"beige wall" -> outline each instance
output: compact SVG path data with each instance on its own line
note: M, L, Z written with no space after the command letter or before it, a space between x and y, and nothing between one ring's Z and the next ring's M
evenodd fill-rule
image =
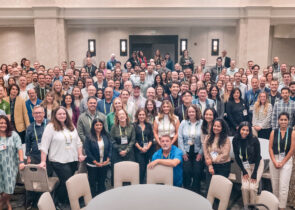
M280 61L280 63L285 63L288 65L295 65L295 38L273 38L272 41L272 57L277 56L279 57Z
M31 60L31 64L35 59L35 47L34 28L1 28L0 31L0 63L3 63L10 64L15 61L19 62L20 64L20 60L24 57Z
M236 47L235 49L236 40L235 27L214 27L210 28L206 27L185 28L177 27L172 27L168 28L145 28L147 29L139 28L68 28L67 33L68 59L76 61L77 66L80 66L85 55L85 53L88 47L88 39L96 39L96 50L97 52L96 57L98 62L102 60L107 61L109 58L111 53L115 53L117 57L123 64L129 57L119 57L119 39L128 39L130 35L178 35L179 39L184 38L188 38L188 48L192 57L196 63L202 58L206 58L209 65L215 63L216 56L211 56L211 39L216 38L220 38L220 51L225 48L228 50L228 55L234 58L236 53Z

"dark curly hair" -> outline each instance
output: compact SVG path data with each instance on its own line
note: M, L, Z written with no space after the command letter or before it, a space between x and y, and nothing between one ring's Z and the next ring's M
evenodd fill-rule
M0 115L0 120L3 119L5 120L7 127L5 132L6 136L6 137L10 137L12 134L12 127L7 116L3 115Z
M208 147L212 145L214 141L215 135L214 131L213 133L213 128L215 123L218 122L221 124L222 129L219 136L218 145L219 148L224 145L228 136L228 129L229 131L227 123L223 120L224 119L219 118L215 120L214 119L213 126L212 125L211 129L208 141L207 140L207 145Z

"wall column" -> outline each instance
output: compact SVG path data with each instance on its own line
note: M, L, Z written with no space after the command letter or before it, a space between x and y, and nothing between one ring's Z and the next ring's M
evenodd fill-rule
M269 51L270 22L269 13L268 9L263 8L261 9L249 9L245 12L247 17L239 19L237 30L238 41L237 48L237 59L238 65L246 67L248 60L253 60L255 64L259 64L263 68L268 65Z
M52 8L34 8L34 20L35 38L36 54L36 58L40 63L45 65L46 68L53 67L57 65L60 65L62 61L67 60L66 41L66 37L65 20L62 18L58 18L59 9L54 7Z

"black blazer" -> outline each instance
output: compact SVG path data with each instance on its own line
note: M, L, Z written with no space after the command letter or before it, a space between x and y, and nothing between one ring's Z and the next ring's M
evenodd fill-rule
M225 57L224 67L225 66L227 68L231 67L230 66L231 58L229 57ZM222 59L224 58L221 57L217 57Z
M98 145L97 140L92 137L91 137L88 135L85 140L84 145L85 152L87 157L86 158L86 162L92 164L95 159L98 162L100 162L100 151ZM102 135L103 140L104 144L104 154L103 161L106 161L108 157L109 158L111 159L112 144L111 145L110 137L107 135Z

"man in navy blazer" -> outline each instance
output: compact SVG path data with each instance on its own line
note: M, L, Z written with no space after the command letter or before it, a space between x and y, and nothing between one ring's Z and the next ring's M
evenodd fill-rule
M217 58L221 58L223 63L223 66L227 68L231 67L230 66L231 58L226 56L227 55L227 51L225 50L222 51L222 56L221 56Z

